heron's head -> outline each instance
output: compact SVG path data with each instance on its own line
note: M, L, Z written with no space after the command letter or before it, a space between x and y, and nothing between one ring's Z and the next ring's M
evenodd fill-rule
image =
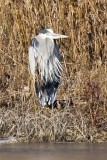
M40 35L44 38L58 39L61 38L67 38L68 36L54 33L52 29L42 29L41 31L40 29L39 35Z

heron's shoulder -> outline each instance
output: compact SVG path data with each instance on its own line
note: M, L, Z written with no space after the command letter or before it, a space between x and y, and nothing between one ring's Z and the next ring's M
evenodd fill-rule
M30 46L36 47L40 44L39 43L36 37L34 37L30 42Z

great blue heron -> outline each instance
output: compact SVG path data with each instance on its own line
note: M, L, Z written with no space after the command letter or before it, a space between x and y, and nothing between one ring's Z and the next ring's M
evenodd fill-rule
M30 70L33 77L34 88L37 96L41 105L44 106L47 104L49 105L53 104L56 98L56 91L58 87L61 74L62 66L60 62L60 59L59 50L55 39L63 38L67 38L68 36L52 33L54 32L50 29L42 29L36 37L31 40L29 49L28 53L29 57L29 60ZM37 74L39 77L39 78L35 80L35 69L37 73ZM34 60L36 59L37 61Z

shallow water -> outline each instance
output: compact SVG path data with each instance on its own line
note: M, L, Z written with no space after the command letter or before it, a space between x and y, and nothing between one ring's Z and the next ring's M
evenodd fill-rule
M33 143L25 143L21 144L6 144L0 145L0 160L96 160L107 160L107 143L94 144L82 143L46 143L41 144Z

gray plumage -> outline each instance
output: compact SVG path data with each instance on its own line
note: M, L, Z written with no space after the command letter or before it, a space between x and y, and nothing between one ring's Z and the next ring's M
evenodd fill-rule
M62 64L61 66L60 59L59 50L55 39L61 38L65 38L68 36L52 33L54 32L50 29L44 29L40 31L40 32L36 37L31 40L28 55L29 53L29 60L30 70L33 77L34 87L36 93L38 98L41 105L44 106L47 104L49 105L53 104L56 98L56 91L58 87L60 79L62 68ZM40 82L36 80L35 79L35 65L36 67L36 75L40 76L39 77ZM37 59L36 61L34 60Z

